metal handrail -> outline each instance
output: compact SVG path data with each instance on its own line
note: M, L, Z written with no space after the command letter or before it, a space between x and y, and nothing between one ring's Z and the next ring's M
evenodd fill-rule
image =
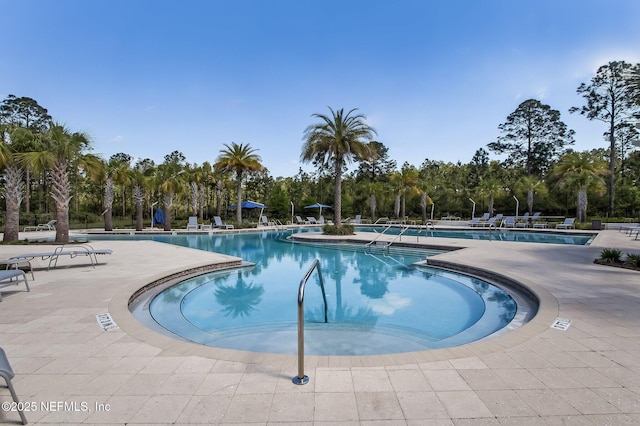
M321 271L319 260L316 259L300 282L298 293L298 375L293 378L293 384L302 385L309 383L309 378L304 373L304 296L305 286L314 269L317 269L324 303L325 324L328 322L328 314L326 294Z
M428 237L428 232L430 228L432 232L436 230L436 229L432 222L428 221L424 226L425 237ZM417 229L416 238L416 242L419 242L419 238L422 231L422 227L418 226Z
M405 225L399 234L395 236L395 238L391 241L386 244L384 248L387 249L397 240L401 240L402 235L408 230L410 229L410 226L406 225Z
M374 239L369 242L365 244L365 250L368 248L382 236L388 230L393 227L390 225L388 225L382 232L377 235Z

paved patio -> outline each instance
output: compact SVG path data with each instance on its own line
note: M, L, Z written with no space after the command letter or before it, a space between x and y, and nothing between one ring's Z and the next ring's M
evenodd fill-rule
M17 376L13 382L21 401L31 408L26 414L30 424L234 424L257 425L277 424L342 425L607 425L640 424L640 272L593 264L603 247L617 247L626 252L640 253L640 243L615 230L606 230L587 247L491 241L431 239L431 243L468 248L436 256L441 260L492 270L527 284L543 299L540 313L532 322L508 335L456 348L396 355L361 357L308 357L305 362L310 384L296 387L291 380L297 373L297 357L222 350L178 341L147 330L127 310L128 297L143 285L179 271L238 259L155 242L95 241L93 247L114 249L112 255L98 258L103 263L94 268L83 258L61 259L56 269L46 271L46 263L35 261L35 280L30 282L31 290L4 288L0 311L0 345L6 350ZM36 251L30 245L0 246L0 258ZM120 329L103 331L96 321L96 314L110 313ZM0 409L0 423L19 423L18 413ZM557 317L573 321L566 331L549 328ZM0 388L0 402L12 401L7 389Z

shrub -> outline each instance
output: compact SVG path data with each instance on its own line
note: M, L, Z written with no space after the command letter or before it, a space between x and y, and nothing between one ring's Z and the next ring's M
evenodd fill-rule
M343 224L342 226L338 227L334 225L323 225L323 233L326 235L354 235L354 226L350 224Z
M612 248L606 248L601 251L600 260L604 262L611 263L621 263L621 261L622 253L620 249Z
M633 254L627 253L626 258L626 263L627 263L636 268L640 268L640 254Z

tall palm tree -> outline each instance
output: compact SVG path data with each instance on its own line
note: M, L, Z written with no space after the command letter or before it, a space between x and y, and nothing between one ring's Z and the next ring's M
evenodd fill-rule
M182 169L180 164L174 163L164 163L158 166L156 175L157 183L163 195L164 225L163 229L169 232L172 228L171 221L171 210L175 195L182 193L185 183L181 175L184 173L184 169Z
M224 143L225 149L221 150L214 166L217 169L227 172L234 172L236 176L236 221L239 226L242 222L242 213L241 209L242 197L242 182L246 173L255 171L259 171L263 169L260 156L256 154L257 150L253 148L248 144L238 144L233 142L229 145Z
M401 211L400 213L403 219L406 215L406 199L407 193L417 193L419 192L416 186L418 184L419 174L418 170L414 167L402 167L401 172L394 172L390 177L391 181L397 189L401 204Z
M569 189L577 192L577 207L576 216L579 222L585 222L588 202L587 191L593 191L601 195L606 192L605 182L603 176L607 171L607 166L604 161L588 152L573 152L565 155L555 167L553 173L560 178L559 183L560 187Z
M18 154L21 164L26 164L39 171L50 170L51 195L56 205L56 235L55 242L62 243L69 243L69 203L71 199L71 184L69 178L71 164L76 164L89 172L93 166L99 167L99 159L95 156L88 156L85 161L77 161L87 155L83 152L90 148L90 140L87 134L80 132L73 132L65 126L56 122L43 137L35 151Z
M488 198L488 212L493 216L494 210L494 205L495 197L500 194L504 190L502 186L498 180L490 177L491 178L486 178L481 181L477 189L478 194L483 198Z
M548 192L544 182L540 180L536 177L531 175L532 176L525 176L518 180L516 184L515 189L520 192L526 192L527 204L529 214L533 214L534 193L535 194L545 195Z
M4 173L3 177L5 182L3 196L5 200L6 208L6 218L3 236L3 242L17 241L19 238L19 212L24 193L23 172L20 166L16 162L14 148L13 144L9 144L7 139L11 139L8 132L9 128L2 126L0 129L0 167L4 167Z
M312 117L318 118L320 122L309 126L305 129L301 158L303 162L313 162L320 166L329 166L333 171L335 187L334 202L334 222L337 227L341 226L341 215L342 175L347 163L363 159L373 159L376 155L369 145L376 133L374 129L365 123L366 116L354 112L358 109L353 109L345 114L343 108L336 111L329 107L331 115L313 114Z

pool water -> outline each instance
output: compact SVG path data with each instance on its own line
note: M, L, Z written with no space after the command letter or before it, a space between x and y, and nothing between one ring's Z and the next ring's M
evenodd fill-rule
M297 298L300 281L315 259L319 259L327 295L328 322L324 323L324 306L317 273L312 274L305 291L305 352L309 355L370 355L414 351L455 346L483 338L505 327L515 317L518 306L511 296L499 288L476 278L432 268L414 266L414 262L423 261L430 252L413 249L394 249L378 252L333 244L301 244L285 239L286 234L273 231L235 234L193 235L157 235L144 237L153 240L237 256L255 265L248 267L211 273L188 279L157 294L149 304L149 313L163 329L184 339L215 347L294 355L297 351Z

